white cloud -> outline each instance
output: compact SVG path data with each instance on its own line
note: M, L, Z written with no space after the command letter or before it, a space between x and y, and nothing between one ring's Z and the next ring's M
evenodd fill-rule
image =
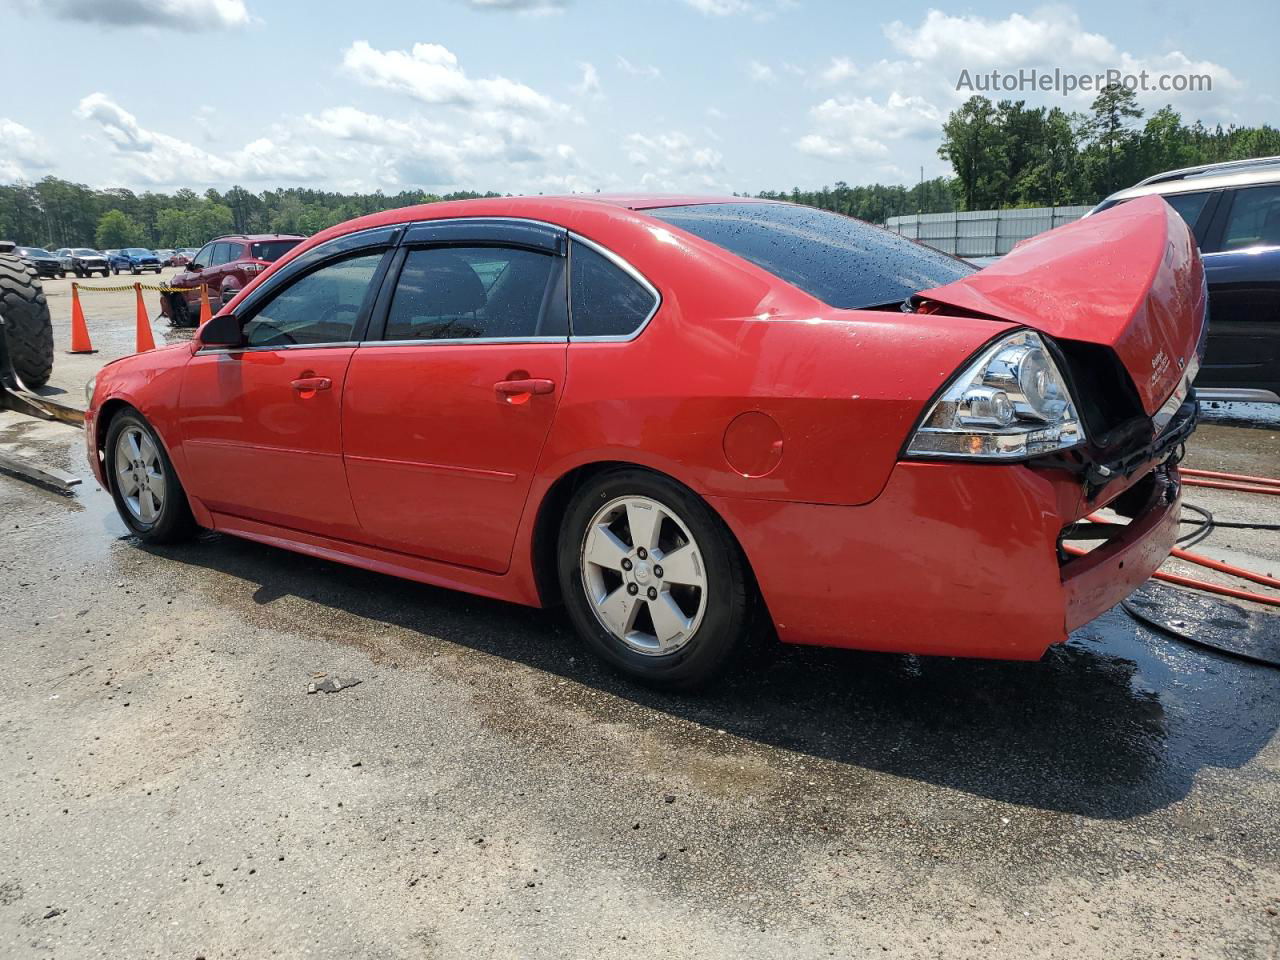
M0 116L0 182L11 182L29 178L33 172L49 170L54 165L47 146L41 138L28 128L15 121Z
M178 138L143 128L135 116L100 91L83 98L75 112L77 117L95 123L99 133L108 141L115 156L124 161L132 180L159 185L184 185L205 183L256 182L300 182L319 179L327 173L323 154L313 146L274 141L268 138L258 138L232 153L214 154Z
M622 55L618 55L616 59L617 65L625 72L631 75L651 79L660 79L662 75L660 70L656 66L645 64L638 64L634 63Z
M475 79L467 75L452 52L442 45L416 42L410 51L396 50L381 51L362 40L353 43L344 53L343 68L366 85L399 92L425 103L515 111L523 113L552 114L561 108L555 101L524 84L499 76Z
M1005 74L1032 67L1050 71L1057 67L1073 73L1100 74L1111 68L1133 76L1145 70L1153 76L1169 73L1205 73L1213 79L1212 93L1138 92L1139 99L1152 107L1172 102L1198 118L1228 111L1227 103L1243 86L1227 67L1207 60L1198 60L1176 50L1158 54L1139 54L1121 49L1106 36L1085 30L1077 13L1065 7L1046 7L1028 15L1014 13L1003 19L951 15L932 9L916 27L895 20L883 28L887 39L910 61L889 63L886 67L901 77L914 73L926 76L957 99L964 99L969 93L956 93L954 87L962 69L974 74L998 70ZM1094 89L1066 97L1053 95L1057 103L1071 109L1085 108L1097 93ZM1051 102L1031 90L993 95L1023 97L1035 103Z
M937 107L922 98L892 93L882 104L869 97L855 98L830 98L810 109L810 117L817 132L805 135L795 143L800 152L829 159L846 158L882 158L889 154L887 142L912 137L936 137L944 117Z
M827 67L821 72L820 77L823 82L830 84L836 84L859 76L859 69L850 59L843 57L833 57Z
M755 60L750 60L747 66L748 74L753 81L760 83L772 83L776 81L777 77L776 73L773 68L765 64Z
M563 13L568 5L568 0L466 0L467 5L476 10L490 11L513 12L538 16L542 15Z
M711 16L728 16L738 14L752 13L755 9L754 5L746 0L684 0L687 4L699 12Z
M723 156L718 150L698 144L683 132L672 131L653 135L633 133L624 138L627 158L632 165L646 169L639 182L641 187L665 190L685 189L691 186L702 188L723 188L721 176L724 170Z
M603 95L598 72L595 66L588 62L580 63L582 75L580 82L572 87L573 92L580 96L601 99Z
M21 9L69 21L97 23L120 27L153 26L190 32L245 27L253 20L244 0L104 0L17 0Z

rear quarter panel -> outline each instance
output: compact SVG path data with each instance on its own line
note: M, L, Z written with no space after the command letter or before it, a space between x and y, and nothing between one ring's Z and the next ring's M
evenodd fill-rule
M642 270L664 295L660 312L633 342L573 342L569 346L567 386L543 455L544 471L556 476L584 463L601 460L633 461L671 475L705 495L856 505L874 499L886 483L902 445L930 399L970 355L1011 325L980 319L899 314L880 311L835 311L805 297L803 303L785 291L713 269L702 271ZM751 411L766 414L778 428L755 443L781 443L777 464L760 475L748 475L726 455L726 432L736 418Z

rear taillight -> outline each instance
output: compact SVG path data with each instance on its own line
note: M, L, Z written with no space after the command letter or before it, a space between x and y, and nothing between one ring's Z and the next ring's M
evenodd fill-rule
M262 263L252 262L244 265L243 269L246 274L253 275L261 272L265 270L268 264Z

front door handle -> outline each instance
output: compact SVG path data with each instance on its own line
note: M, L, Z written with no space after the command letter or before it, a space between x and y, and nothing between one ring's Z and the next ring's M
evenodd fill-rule
M535 378L505 380L495 383L494 388L499 399L511 400L522 396L551 394L555 388L555 382L549 379Z
M294 390L302 394L312 394L318 391L331 389L332 385L331 379L327 377L304 377L291 381L291 385Z

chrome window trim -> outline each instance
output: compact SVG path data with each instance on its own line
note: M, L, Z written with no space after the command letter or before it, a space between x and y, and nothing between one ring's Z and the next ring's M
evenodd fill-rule
M362 345L357 341L345 341L343 342L330 342L310 344L294 344L251 346L231 347L202 347L195 352L196 356L220 354L225 354L305 349L332 349L349 347L353 348Z
M562 336L530 337L522 337L452 338L438 339L426 338L420 339L368 340L360 341L354 345L362 348L399 346L494 344L529 344L552 343L568 344L569 337ZM334 344L339 347L348 344Z
M662 305L662 296L659 290L636 268L624 258L600 244L573 231L567 231L572 241L581 243L607 259L642 286L653 298L653 306L641 323L628 335L573 335L572 297L573 269L571 244L569 255L569 298L570 330L569 341L574 342L629 342L637 338L647 327Z

